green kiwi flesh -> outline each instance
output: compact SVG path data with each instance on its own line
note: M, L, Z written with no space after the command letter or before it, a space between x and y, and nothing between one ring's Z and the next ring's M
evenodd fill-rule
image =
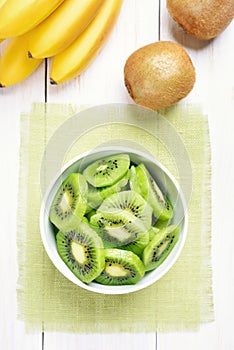
M144 234L139 236L136 240L129 243L121 247L118 248L126 250L131 251L137 255L141 258L144 248L146 247L149 242L149 234L150 230Z
M58 252L60 256L65 263L70 269L79 279L85 283L89 283L95 279L99 275L103 269L105 265L105 257L103 245L102 240L94 230L92 230L88 224L82 221L77 229L75 229L65 232L59 231L56 236L56 240Z
M90 223L91 225L98 228L97 231L103 241L105 247L119 247L133 242L146 233L146 229L141 220L137 219L136 217L129 213L102 213L98 212L90 217Z
M152 226L148 232L149 234L149 241L151 241L160 230L159 228Z
M58 229L63 230L70 229L76 227L84 215L86 210L87 202L87 198L88 186L84 176L78 173L71 173L65 180L61 185L58 190L53 200L50 210L49 216L51 221Z
M96 215L96 210L95 209L91 209L88 213L85 214L85 216L90 223L91 216L92 217L95 213Z
M102 284L109 285L126 285L135 284L143 277L145 273L145 269L144 265L138 256L132 252L119 249L105 249L105 266L101 274L97 277L95 281Z
M168 256L174 247L178 240L179 236L179 232L180 230L178 226L174 225L171 225L166 228L159 231L156 234L150 242L145 248L142 255L142 259L146 269L146 271L150 271L158 267Z
M153 226L154 228L161 229L165 228L170 225L171 219L171 218L167 220L160 220L160 219L155 222Z
M87 166L83 172L83 174L88 182L90 184L95 187L100 187L111 186L119 180L128 172L130 164L130 158L128 154L118 154L100 159L94 162Z
M123 191L113 194L104 200L98 209L98 212L105 213L121 214L123 213L130 214L134 216L138 219L142 221L147 230L151 226L152 222L152 209L151 207L140 194L131 190L127 191Z
M116 183L110 186L96 188L92 186L89 186L88 194L87 196L87 200L88 208L91 208L87 211L89 211L98 207L99 207L104 199L113 194L121 191L126 188L128 183L129 177L129 172L127 172L127 174L121 179Z
M129 178L130 187L132 190L140 194L142 193L138 179L136 171L136 168L133 164L130 169L130 180Z
M153 212L156 218L162 220L167 220L173 217L173 209L169 199L164 196L161 190L155 180L146 168L144 164L139 164L136 168L136 177L131 179L130 184L135 191L138 187L140 189L140 193L144 199L148 202L153 209ZM134 183L137 179L137 185Z

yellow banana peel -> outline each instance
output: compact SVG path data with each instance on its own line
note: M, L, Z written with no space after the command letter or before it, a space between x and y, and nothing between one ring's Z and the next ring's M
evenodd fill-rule
M6 1L7 0L0 0L0 11L1 9L1 8L4 4ZM3 41L5 40L2 38L0 38L0 43Z
M92 20L100 7L104 2L104 0L94 0L76 1L65 1L46 19L31 31L31 36L29 42L29 56L36 58L41 58L50 57L55 55L62 51L72 43L82 32Z
M1 8L7 0L0 0L0 10Z
M115 24L119 14L123 0L105 0L105 1L99 10L96 16L86 29L82 33L69 47L59 54L54 57L52 64L51 72L50 76L51 80L51 84L58 84L78 76L86 69L98 54L106 42Z
M52 13L64 0L7 0L0 8L0 38L8 38L18 36L23 34L32 29Z
M28 57L28 35L26 34L24 35L10 39L0 59L0 87L6 87L20 82L25 79L40 65L43 60L41 59L32 59Z

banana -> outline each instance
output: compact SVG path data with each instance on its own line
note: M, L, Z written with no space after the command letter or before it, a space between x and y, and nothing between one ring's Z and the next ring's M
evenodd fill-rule
M0 9L0 38L6 38L13 37L21 35L25 33L37 25L52 13L64 0L7 0Z
M0 10L1 8L4 4L6 1L7 0L0 0ZM5 40L2 38L0 38L0 43L3 41Z
M89 25L73 43L69 47L59 54L55 56L52 62L52 65L50 78L51 84L57 84L73 78L81 74L90 64L101 50L108 38L118 17L123 0L105 0L104 4L101 7L93 21Z
M6 1L7 0L0 0L0 10L2 6L3 6Z
M93 19L104 0L88 0L82 1L78 0L74 1L65 1L45 20L32 30L29 42L29 53L30 57L39 58L51 57L62 51L72 43L81 33Z
M0 59L0 87L6 87L17 83L27 78L40 64L44 60L40 59L33 59L28 57L28 32L27 34L14 38L10 39Z

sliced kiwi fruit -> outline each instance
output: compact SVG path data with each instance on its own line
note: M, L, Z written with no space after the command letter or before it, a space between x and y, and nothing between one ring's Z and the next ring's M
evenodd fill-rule
M83 174L88 182L90 184L95 187L100 187L111 186L119 180L128 172L130 164L130 158L128 154L118 154L100 159L94 162L87 166L83 172Z
M95 213L96 215L96 211L97 210L93 209L91 210L87 213L85 214L85 218L86 217L89 222L91 218Z
M104 251L103 244L101 239L95 231L91 229L87 223L81 222L77 228L66 232L59 231L56 236L56 240L58 252L62 259L65 263L70 269L81 281L85 283L89 283L95 279L99 275L103 269L105 265L105 256Z
M99 283L110 285L135 284L144 276L146 271L150 271L160 265L167 257L178 240L179 234L179 227L170 224L173 216L173 209L169 199L165 196L153 177L143 164L136 165L130 162L129 155L122 153L98 160L87 166L83 173L72 173L64 180L55 196L50 209L49 217L55 231L58 252L64 262L77 277L85 284L95 280Z
M85 215L82 219L82 222L84 222L88 224L89 224L89 221L87 217Z
M131 190L127 190L129 191L124 191L113 194L104 200L100 206L97 212L106 213L111 213L120 214L124 213L129 214L129 213L134 216L138 219L141 220L147 229L151 226L152 222L152 208L139 193Z
M141 194L141 190L139 182L137 177L136 168L133 164L130 169L130 176L129 180L130 188L134 191Z
M134 241L127 244L121 247L118 248L122 249L131 251L140 257L141 257L144 249L147 245L149 242L149 234L150 230L148 231L146 231L146 233L142 235Z
M105 249L105 266L101 274L97 277L95 281L102 284L107 285L126 285L135 284L143 277L145 273L145 269L144 265L138 256L132 252L119 249Z
M171 225L166 228L159 231L145 248L142 255L142 259L146 269L146 271L150 271L158 267L168 256L174 247L178 240L180 231L179 226Z
M171 219L171 218L167 220L156 220L156 221L153 226L158 229L166 228L166 227L170 225Z
M136 190L138 185L140 193L144 199L148 202L153 209L153 212L156 218L162 220L166 220L170 219L173 215L173 209L171 204L168 198L164 196L160 188L154 179L146 168L144 164L139 164L136 168L136 177L131 179L130 184L132 188ZM137 181L137 184L134 183Z
M134 241L146 233L146 229L141 220L137 219L136 217L131 214L123 213L103 213L97 212L97 214L93 215L90 220L90 224L94 226L99 228L98 232L102 239L105 247L117 247L125 245L130 243Z
M104 199L113 194L125 189L127 186L129 178L129 172L127 172L127 174L121 179L116 183L110 186L103 187L97 188L90 186L89 187L87 198L88 207L91 210L100 206L100 205Z
M63 230L70 229L76 227L84 215L86 210L87 201L86 199L88 190L88 186L84 176L78 173L71 173L65 180L61 185L58 190L55 196L51 206L49 216L50 220L58 229Z
M160 230L159 228L152 226L148 232L149 234L149 241L151 241Z

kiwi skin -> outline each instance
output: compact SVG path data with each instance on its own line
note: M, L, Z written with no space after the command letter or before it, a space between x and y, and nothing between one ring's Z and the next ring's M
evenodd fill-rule
M210 0L201 2L200 0L167 0L167 8L170 15L186 32L200 40L208 40L213 38L220 34L229 24L232 20L234 16L234 0Z
M165 108L176 103L189 94L193 87L196 79L195 69L189 56L182 46L174 42L166 41L160 41L142 47L131 54L127 60L124 67L124 79L125 85L132 99L139 105L153 110L157 110Z

